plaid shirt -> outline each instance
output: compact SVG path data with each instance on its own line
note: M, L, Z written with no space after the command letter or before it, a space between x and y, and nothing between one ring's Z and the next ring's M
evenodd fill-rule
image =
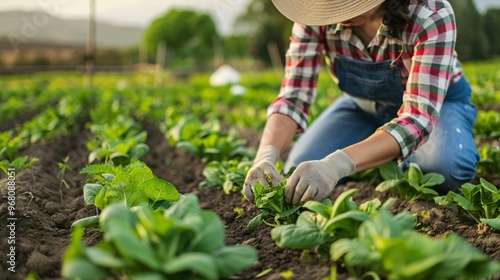
M397 59L401 73L402 83L405 88L401 107L398 112L397 117L380 128L391 134L399 143L403 158L408 156L425 142L438 121L441 108L449 85L459 80L462 76L462 69L455 52L456 32L455 17L451 6L447 1L431 0L423 1L411 0L410 7L411 23L399 34L392 32L383 24L373 39L366 47L352 29L339 24L326 26L305 26L295 23L293 27L291 41L288 51L284 78L279 95L275 101L268 107L268 115L279 113L287 115L297 122L301 131L306 130L309 110L316 97L316 89L318 77L324 58L337 83L335 68L332 62L339 54L357 59L377 62Z

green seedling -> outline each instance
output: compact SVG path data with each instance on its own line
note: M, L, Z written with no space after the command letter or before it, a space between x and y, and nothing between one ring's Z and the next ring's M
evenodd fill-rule
M106 164L86 166L80 173L92 174L95 178L84 186L84 200L87 205L94 205L101 211L112 204L119 204L131 207L142 205L149 205L152 209L163 208L168 208L172 202L178 200L180 195L176 188L170 183L162 179L155 177L150 169L140 162L125 167L112 167ZM81 219L75 222L72 226L97 226L98 216Z
M115 165L127 165L134 161L138 160L149 152L149 148L145 143L148 134L144 131L140 131L136 123L132 118L119 118L116 122L109 124L105 124L99 125L95 124L90 127L91 132L95 135L95 138L87 143L87 147L90 151L88 161L90 164L96 160L106 163L110 161Z
M242 190L246 175L252 164L252 162L247 160L237 160L215 161L210 162L204 169L202 174L204 175L206 181L202 181L199 185L201 187L211 187L222 188L226 194L233 192L241 192Z
M496 138L500 137L500 129L499 131L500 123L500 112L493 110L486 111L482 110L478 110L477 119L474 126L474 133L475 137L480 139L487 138Z
M238 219L243 215L244 209L240 207L235 207L233 210L233 211L236 215L235 219Z
M488 144L483 144L478 150L480 156L480 160L479 160L477 169L479 174L500 174L500 147L498 146L495 147Z
M16 158L12 161L5 159L0 161L0 169L6 173L4 174L8 174L9 169L13 169L17 171L15 172L20 172L20 171L30 167L37 163L39 159L35 158L32 158L32 159L28 161L28 156L23 156L21 157Z
M461 188L461 194L450 192L445 196L440 196L433 199L438 204L443 205L454 206L459 208L478 223L484 223L496 229L500 229L500 190L494 185L482 178L480 178L480 183L476 185L471 183L464 184Z
M67 155L63 161L58 163L59 171L57 177L60 181L59 187L59 191L61 203L63 203L62 186L64 185L68 190L70 187L69 185L64 178L65 173L67 170L71 170L71 166L68 164L69 158Z
M257 208L259 208L261 213L254 217L249 223L247 227L250 229L256 228L264 223L270 226L275 227L281 224L294 224L299 214L298 212L302 205L294 206L289 203L285 202L284 191L285 191L286 179L279 184L276 187L270 186L265 187L258 183L254 185L253 189L255 197L254 202Z
M444 182L444 176L437 173L428 173L424 175L418 166L412 165L403 173L396 162L390 162L380 167L380 173L384 180L376 188L376 190L381 192L390 191L397 193L403 200L432 200L434 196L439 196L438 192L432 189L433 186L441 184Z
M166 136L171 145L185 150L200 157L203 162L220 161L235 159L248 158L252 156L250 152L244 148L246 141L238 138L237 134L234 130L227 132L223 132L219 120L212 120L202 123L197 116L189 115L180 119L177 124L169 129Z
M362 222L368 219L381 208L388 209L392 204L394 200L388 200L383 206L380 200L374 199L357 206L351 198L359 189L352 189L342 193L335 201L333 205L329 199L322 202L312 201L307 202L302 206L309 211L302 211L295 224L283 225L272 229L271 234L272 238L278 246L282 247L300 249L312 248L319 245L329 245L334 241L343 238L352 238L357 236L359 227Z

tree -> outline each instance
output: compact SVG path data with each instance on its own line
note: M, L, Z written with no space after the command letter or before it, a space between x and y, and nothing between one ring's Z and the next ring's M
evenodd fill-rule
M244 30L250 34L251 46L255 57L269 63L270 61L270 56L268 52L268 47L269 43L276 43L283 62L284 60L284 56L289 44L289 36L290 36L293 23L282 15L269 0L252 0L247 8L246 12L237 19L237 24L242 25Z
M207 14L197 12L189 10L176 10L174 9L153 21L146 31L144 39L149 53L148 57L153 60L156 56L157 47L160 42L165 43L169 52L174 60L180 60L188 58L197 59L205 59L210 58L213 54L213 40L219 37L215 24L211 17Z
M120 51L116 49L108 48L106 49L102 49L97 51L96 54L96 62L94 62L98 65L121 65L122 63L122 55Z
M123 63L126 65L135 64L139 62L139 47L136 46L125 49L124 52L123 50L122 57Z
M500 25L500 9L490 9L485 13L483 22L484 26L484 30L488 39L490 43L490 55L500 55L500 31L499 33Z
M38 52L35 56L29 63L33 65L46 66L51 64L50 60L48 59L46 55L45 56L42 52Z
M223 42L224 56L230 58L242 58L248 56L249 46L249 40L248 36L238 35L234 35L230 36L227 36L223 38Z
M484 30L482 22L483 19L481 15L478 11L473 0L452 0L450 2L455 12L457 25L457 38L456 49L460 59L462 60L479 59L485 58L489 50L489 43Z

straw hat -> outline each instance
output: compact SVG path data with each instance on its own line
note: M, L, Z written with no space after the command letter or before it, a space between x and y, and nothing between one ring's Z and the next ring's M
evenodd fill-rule
M351 19L369 11L385 1L386 0L272 0L277 9L284 15L292 21L305 25L317 26L322 25L327 25L342 22Z

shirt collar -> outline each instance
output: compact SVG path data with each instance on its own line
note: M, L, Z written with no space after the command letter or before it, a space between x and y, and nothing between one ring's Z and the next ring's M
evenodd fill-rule
M389 37L394 39L401 40L401 38L400 34L389 29L389 27L384 24L382 24L378 31L377 36L381 35L385 37ZM336 24L329 26L330 31L331 30L333 29L333 34L336 34L343 31L344 30L349 28L350 30L350 27L345 27L341 24Z

